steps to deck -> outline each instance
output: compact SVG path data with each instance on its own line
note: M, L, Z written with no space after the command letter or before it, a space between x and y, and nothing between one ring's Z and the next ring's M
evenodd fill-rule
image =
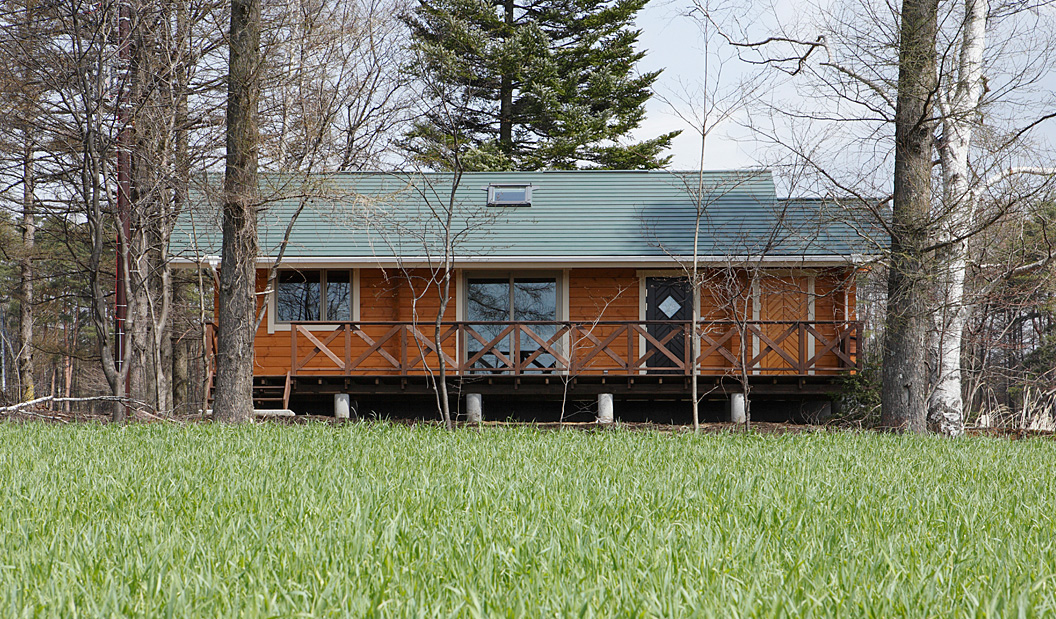
M253 390L253 405L256 410L276 410L283 411L288 409L289 391L290 385L289 376L255 376ZM211 409L215 396L215 381L210 380L208 385L209 389L207 396L207 406Z

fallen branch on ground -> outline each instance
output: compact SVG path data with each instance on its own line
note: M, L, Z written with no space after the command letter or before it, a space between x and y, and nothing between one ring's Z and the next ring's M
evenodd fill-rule
M156 418L162 418L146 412L146 410L152 407L147 403L122 396L98 396L74 398L58 397L49 395L6 407L0 407L0 414L5 413L17 412L23 409L48 402L62 403L67 402L123 402L137 408L141 413Z

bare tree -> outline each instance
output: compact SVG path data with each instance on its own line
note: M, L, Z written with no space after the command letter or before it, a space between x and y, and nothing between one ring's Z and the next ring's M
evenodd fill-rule
M253 347L255 332L255 262L257 254L257 226L258 190L257 161L259 142L257 120L261 65L260 42L261 0L232 0L229 38L229 61L227 127L227 155L224 194L223 245L219 292L219 325L217 360L217 393L214 405L214 417L221 421L238 423L251 419L253 411Z
M1043 430L1047 420L1056 418L1052 397L1056 379L1053 360L1054 342L1053 298L1056 237L1052 233L1053 199L1048 195L1025 203L1015 210L1015 217L1009 217L975 239L969 248L970 258L965 287L967 304L965 328L964 377L967 408L977 413L971 421L983 426L1004 426L1023 427L1037 423Z
M287 252L289 240L299 217L313 201L329 197L324 175L332 171L380 167L390 146L391 126L402 119L408 108L402 79L394 69L402 62L401 31L397 29L399 7L377 0L350 2L303 0L272 8L277 12L265 16L269 21L269 35L266 44L264 93L265 109L261 111L262 125L261 148L265 169L279 173L270 178L259 201L263 209L270 202L294 199L298 204L285 224L285 231L274 253L266 278L270 288ZM266 304L261 304L256 323L258 327L265 318Z
M62 347L64 359L41 369L69 393L78 382L89 392L103 386L96 381L76 381L75 357L95 357L93 376L100 369L111 395L123 396L126 388L153 409L168 410L168 368L167 233L179 202L174 196L184 194L173 173L173 130L189 131L186 110L178 122L172 101L186 95L192 63L188 38L193 13L201 35L208 30L200 24L209 1L160 5L125 0L89 5L33 2L24 16L32 21L35 37L4 37L4 54L31 46L34 52L24 57L32 78L21 80L20 89L36 143L31 181L37 188L34 212L38 237L52 256L60 248L66 255L66 263L49 263L50 271L36 271L36 297L49 308L65 307L55 327L67 334L68 345ZM122 248L117 266L132 309L122 326L128 330L128 345L115 352L114 329L115 236ZM97 344L95 351L73 350L69 346L91 348L85 343L78 344L77 330L89 323ZM52 325L45 325L33 339L55 351ZM123 185L115 192L115 159L122 159ZM116 225L119 195L130 226ZM52 299L52 282L61 279L68 287ZM201 53L213 53L207 36L199 39ZM86 233L91 251L81 251L81 235ZM125 413L118 400L113 400L118 420ZM118 148L118 135L128 136L122 148ZM81 316L80 308L91 308L91 316Z
M367 217L366 226L375 231L390 251L400 273L396 286L406 286L411 295L411 317L416 329L421 317L418 304L429 294L436 295L435 313L431 314L432 340L424 342L415 336L415 344L436 396L438 411L447 428L454 429L455 417L451 411L448 373L451 356L444 345L451 333L443 325L450 313L454 293L456 261L471 256L467 247L486 237L489 228L502 218L501 211L476 204L468 204L458 196L463 174L457 170L452 173L426 173L422 171L393 175L407 186L393 199L403 206L377 205ZM452 153L453 160L457 163L460 154ZM431 365L430 358L435 355L435 366Z
M911 0L899 6L868 2L844 2L805 13L821 17L794 23L768 37L727 36L753 62L774 69L791 84L807 85L800 90L809 105L770 105L771 119L784 118L788 127L752 121L756 136L781 145L796 163L814 171L817 192L851 197L891 235L888 307L884 351L883 423L892 427L924 430L929 403L941 431L959 434L961 407L954 393L960 393L961 327L964 312L962 259L971 239L1005 216L1016 198L993 199L990 179L1008 174L1009 163L1022 156L1025 136L1051 114L1038 114L1035 85L1050 65L1049 46L1026 33L1047 31L1030 24L1040 15L1015 4L995 6L974 1L944 3ZM997 49L986 48L987 30L1002 32ZM890 215L880 207L886 200L894 200ZM985 194L991 198L985 210L978 199ZM884 187L893 177L893 192ZM1036 167L1010 166L1025 171ZM861 159L846 156L857 151ZM937 159L939 174L932 174Z
M448 364L443 345L443 323L450 304L455 274L455 261L463 243L493 222L497 215L461 203L457 196L464 172L464 158L473 146L464 132L471 109L467 93L441 81L435 76L423 76L418 84L427 94L421 103L427 108L417 110L419 115L443 118L450 131L441 142L424 146L416 140L401 145L410 158L408 162L413 169L411 187L417 193L422 212L410 221L387 222L388 234L383 230L382 238L404 237L415 240L426 258L427 277L420 279L422 286L414 292L415 306L412 311L417 322L416 302L431 288L438 296L438 307L433 320L433 345L437 360L437 377L429 369L426 351L420 350L433 384L441 417L448 429L455 429L455 419L451 413L447 374ZM434 182L431 176L422 174L423 167L438 165L447 171L445 182ZM405 281L412 286L415 280L402 257L402 250L396 247L393 253L400 261Z
M991 28L1008 22L1023 10L1017 6L992 6L988 0L966 0L955 4L946 21L956 24L951 33L940 38L939 48L947 50L940 62L940 83L936 100L941 132L937 141L938 162L941 174L941 196L935 207L936 230L933 234L936 296L936 310L928 344L930 377L929 420L941 433L953 436L963 434L964 406L962 395L962 357L964 324L968 313L965 285L969 240L1002 217L1024 198L1022 192L1006 187L998 192L998 187L1017 176L1052 177L1056 168L1033 166L1013 166L995 170L994 158L1004 164L1007 160L1006 149L1018 140L1015 132L991 145L981 144L980 136L986 141L983 117L996 103L989 93L985 72L994 68L986 63L987 35ZM1044 53L1033 53L1027 62L1044 67L1049 64ZM1017 80L1030 81L1033 70L1020 70Z
M13 2L6 5L9 10L3 21L3 39L0 52L10 70L2 84L3 108L8 122L2 130L4 134L2 141L5 163L12 166L1 173L21 190L18 199L20 215L21 241L18 254L19 286L14 295L19 304L18 322L19 344L16 356L19 396L23 401L35 398L34 329L34 308L36 301L34 292L37 216L36 184L39 174L36 164L39 144L39 124L34 121L41 95L36 42L39 29L40 11L31 0L20 4Z
M683 14L696 23L701 36L701 74L694 93L683 83L683 92L670 96L661 96L675 114L693 129L700 139L699 162L694 188L690 183L692 179L684 178L683 182L695 203L694 216L693 249L688 261L679 258L680 267L686 272L691 288L694 292L691 322L691 400L694 432L700 430L699 411L699 373L700 339L696 336L701 311L699 291L710 276L699 268L701 223L706 223L708 206L725 192L721 189L705 185L705 167L708 137L737 113L745 109L755 95L758 85L746 80L732 86L724 85L724 72L734 59L713 42L718 36L711 19L712 3L708 0L694 0Z
M35 396L34 363L33 357L34 297L34 274L33 263L35 248L36 175L35 162L37 145L34 124L31 119L35 105L32 99L37 96L31 69L26 59L33 54L35 35L30 14L31 6L27 4L25 20L21 24L20 41L23 48L17 58L23 60L20 74L24 96L31 98L20 105L19 117L22 136L22 181L23 189L22 212L22 254L20 267L19 316L20 346L18 358L18 370L21 389L20 397L24 400L32 400Z
M115 3L103 3L92 11L83 11L82 7L50 4L35 5L29 15L35 24L34 53L28 57L34 77L33 85L39 96L24 100L40 145L35 150L36 179L47 179L46 199L38 199L38 212L47 211L47 220L57 222L59 229L71 230L68 218L84 217L93 249L85 259L71 251L70 259L84 268L90 291L90 306L105 375L112 393L118 394L124 382L124 372L118 369L110 339L110 317L107 278L114 273L103 266L103 257L111 251L112 228L107 228L107 215L112 212L111 196L106 189L117 124L112 113L115 80L110 80L111 68L117 66L117 51L112 45L116 13Z
M406 34L397 17L404 9L402 0L297 0L268 7L263 19L269 24L263 46L265 58L261 121L261 165L266 170L307 173L340 170L381 169L392 163L385 160L392 152L393 126L402 121L408 104L403 75L397 69L407 62L403 48Z

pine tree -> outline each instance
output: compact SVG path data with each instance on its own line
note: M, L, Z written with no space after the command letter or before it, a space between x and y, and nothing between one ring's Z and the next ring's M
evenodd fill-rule
M664 166L671 158L661 156L678 131L639 143L628 143L628 136L644 119L644 107L659 71L635 75L634 66L645 54L634 49L640 32L632 27L634 17L649 0L420 0L417 9L406 19L412 31L417 59L413 71L433 85L432 108L408 135L408 148L426 163L437 166L451 165L447 154L454 144L467 146L460 162L463 169L570 169L580 167L615 169L650 169Z

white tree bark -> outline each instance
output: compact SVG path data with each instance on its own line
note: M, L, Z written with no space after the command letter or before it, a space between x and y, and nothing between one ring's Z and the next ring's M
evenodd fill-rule
M964 433L964 423L961 378L961 350L966 314L964 292L966 261L966 241L956 239L963 235L977 209L977 193L971 189L969 175L969 152L974 132L980 121L979 105L983 92L983 54L986 42L987 17L989 10L989 0L965 0L962 42L954 79L940 96L943 135L939 143L939 158L942 176L942 208L948 219L940 234L949 245L938 251L936 284L939 309L934 315L934 331L930 339L931 389L928 406L930 422L946 435L958 436Z

